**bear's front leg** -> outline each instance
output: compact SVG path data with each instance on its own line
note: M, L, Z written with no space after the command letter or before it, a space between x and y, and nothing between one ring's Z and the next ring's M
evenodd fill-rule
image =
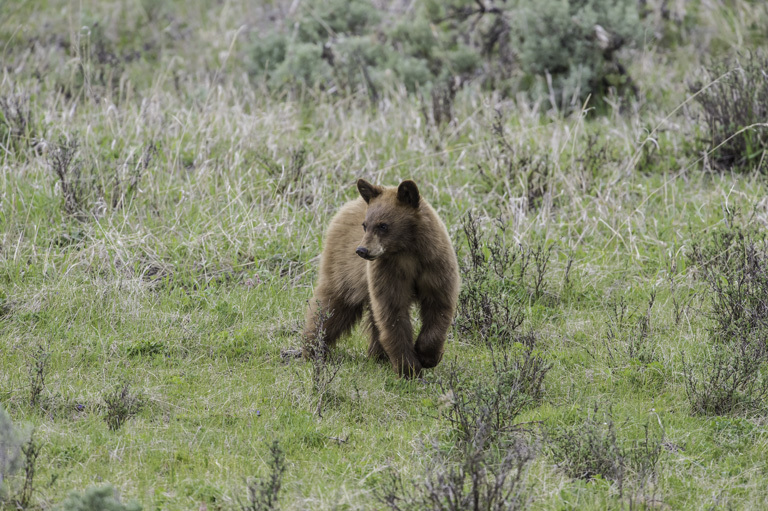
M453 318L454 310L453 304L442 300L440 296L425 296L420 299L422 327L415 344L415 352L423 368L431 368L438 365L443 355L444 343Z
M369 318L369 325L370 337L368 351L368 357L377 360L388 361L389 358L380 341L380 333L373 317Z
M394 370L401 376L408 378L420 376L422 365L415 353L413 345L413 331L407 305L398 307L393 305L398 303L380 297L372 298L372 304L374 327L378 333L380 345L386 353Z

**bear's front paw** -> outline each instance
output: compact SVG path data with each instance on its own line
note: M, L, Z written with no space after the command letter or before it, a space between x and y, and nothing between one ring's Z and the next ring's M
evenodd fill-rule
M442 352L434 353L421 353L417 352L417 357L422 367L426 369L436 367L440 362L442 358Z

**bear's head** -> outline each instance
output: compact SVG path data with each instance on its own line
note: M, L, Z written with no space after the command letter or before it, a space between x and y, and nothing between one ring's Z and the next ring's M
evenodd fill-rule
M410 180L402 181L398 187L384 187L376 186L360 178L357 183L359 193L368 205L365 220L363 224L364 236L356 252L361 257L368 260L374 260L382 256L395 254L404 250L413 249L413 244L416 239L416 230L418 225L420 198L419 191L415 183Z

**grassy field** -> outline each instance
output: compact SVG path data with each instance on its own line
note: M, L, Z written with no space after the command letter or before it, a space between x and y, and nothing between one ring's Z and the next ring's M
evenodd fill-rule
M768 415L763 350L738 352L734 360L755 359L754 371L724 363L725 373L748 375L728 410L697 409L697 397L720 392L705 368L721 359L715 282L730 282L730 273L707 281L706 256L717 253L722 233L748 233L741 249L760 251L768 216L764 174L718 170L693 85L708 65L764 43L768 17L764 4L745 0L676 2L672 16L685 15L692 28L681 29L674 44L662 45L648 22L646 42L625 57L639 96L622 101L609 99L604 113L554 111L546 101L521 94L509 97L470 83L456 93L451 122L435 123L429 99L392 87L373 106L368 95L303 90L300 97L270 90L246 72L250 43L290 6L237 0L222 2L0 2L0 403L24 438L39 451L25 499L24 464L13 474L0 463L0 508L54 509L73 491L111 484L124 502L135 500L145 509L255 509L270 477L283 475L278 500L281 509L388 509L387 496L398 495L402 509L420 509L425 485L469 491L473 479L444 475L462 469L483 479L507 473L508 509L763 509L768 507ZM360 329L338 345L337 356L318 366L281 355L300 346L303 315L315 281L324 228L338 207L355 196L358 177L389 186L413 178L447 224L464 268L465 313L476 313L491 334L459 315L441 364L418 381L400 380L389 367L366 359L366 333ZM515 401L493 402L503 412L491 435L471 428L487 419L480 405L509 374L516 375ZM527 388L526 359L544 373L541 388ZM500 323L505 305L523 320L513 331ZM470 291L502 308L479 311ZM499 273L491 270L504 254L518 257ZM486 261L472 270L471 253ZM763 283L759 257L754 282ZM475 252L467 233L479 235Z

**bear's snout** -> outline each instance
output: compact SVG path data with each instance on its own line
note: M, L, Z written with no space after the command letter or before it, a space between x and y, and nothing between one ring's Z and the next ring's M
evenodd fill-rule
M356 249L356 254L361 257L365 259L370 259L370 255L368 249L364 247L361 246Z

